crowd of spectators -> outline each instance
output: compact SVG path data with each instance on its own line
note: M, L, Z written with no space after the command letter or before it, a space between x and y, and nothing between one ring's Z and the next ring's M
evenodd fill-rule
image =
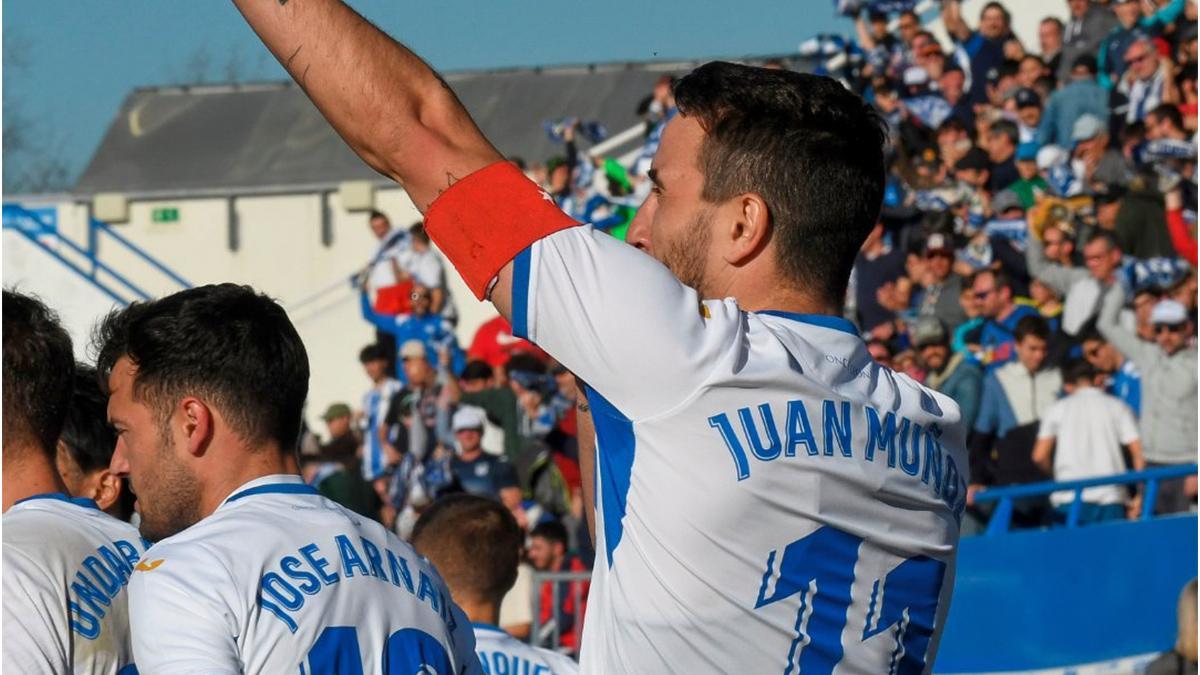
M845 302L874 359L955 399L970 430L971 483L964 533L986 525L990 507L973 496L993 486L1094 477L1149 467L1193 463L1196 455L1196 1L1069 0L1067 22L1050 16L1039 23L1036 44L1025 44L1012 33L1010 11L996 1L985 5L974 27L955 0L945 0L939 11L949 40L939 39L904 2L855 2L857 41L839 41L833 52L849 57L828 71L876 107L889 132L887 189L879 222L861 249ZM376 328L377 341L359 354L369 384L359 408L336 403L325 412L326 441L309 443L304 474L324 492L407 536L421 511L442 495L462 491L503 502L529 536L527 561L502 621L519 638L550 639L530 632L529 598L541 596L539 624L557 626L558 645L570 651L585 606L574 587L532 589L527 572L587 570L594 556L583 512L575 421L576 383L572 375L496 317L481 326L464 352L455 336L457 314L444 267L420 224L395 229L383 213L369 217L379 247L358 279L363 317ZM547 122L546 130L564 151L536 166L512 159L569 214L621 238L649 188L647 173L664 125L675 113L670 77L663 77L637 109L647 123L643 148L629 164L581 151L580 141L599 142L605 130L578 118ZM1081 523L1136 516L1142 506L1139 490L1111 486L1084 491ZM1065 521L1072 492L1018 502L1013 526L1044 527ZM1195 477L1162 483L1153 508L1158 514L1195 508Z
M883 114L890 134L888 187L879 224L862 249L846 304L876 359L956 399L970 428L971 482L965 532L975 531L988 521L990 504L974 504L973 496L991 486L1087 478L1147 467L1193 463L1196 455L1196 5L1193 0L1069 1L1067 21L1048 16L1039 23L1036 44L1024 44L1012 31L1011 14L1001 2L984 5L974 26L955 0L945 0L939 13L949 40L939 40L910 8L894 19L871 2L856 7L857 42L838 46L848 58L829 73L863 94ZM1083 522L1135 516L1142 505L1137 489L1099 488L1084 491ZM1016 526L1043 526L1064 520L1069 493L1018 503L1012 520ZM1153 507L1158 514L1195 508L1195 478L1164 483Z

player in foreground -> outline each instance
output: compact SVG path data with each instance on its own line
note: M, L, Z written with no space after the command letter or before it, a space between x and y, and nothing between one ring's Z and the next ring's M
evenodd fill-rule
M444 497L424 512L414 527L412 541L417 552L429 559L444 577L454 599L472 622L479 657L486 673L570 675L578 672L578 665L567 656L520 642L497 626L501 602L516 581L524 533L509 510L496 500L472 495L460 494Z
M156 301L136 303L107 317L97 330L99 372L107 380L109 417L119 436L111 470L129 477L142 516L141 533L155 542L130 581L130 615L134 652L140 673L333 673L425 672L452 673L479 672L470 627L432 566L380 525L335 504L304 483L292 468L309 374L307 355L298 335L280 305L246 287L226 284L189 289Z
M75 364L70 337L43 303L17 292L3 291L3 519L3 644L2 669L5 673L38 674L126 674L133 663L125 584L146 549L135 528L102 512L92 499L70 498L55 467L55 448L71 401Z
M398 181L426 214L426 229L479 297L488 297L515 328L586 381L598 439L597 562L583 635L581 670L590 673L920 672L931 668L940 626L948 606L967 466L960 412L951 400L873 363L854 327L839 316L852 261L879 214L884 175L882 122L866 103L829 78L720 63L706 64L680 80L674 91L679 113L666 127L650 175L655 187L628 230L629 246L572 221L488 143L444 82L417 57L336 0L236 0L255 30L350 146L374 168Z

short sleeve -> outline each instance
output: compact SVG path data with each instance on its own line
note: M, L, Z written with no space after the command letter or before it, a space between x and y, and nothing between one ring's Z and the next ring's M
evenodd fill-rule
M637 249L587 226L559 231L534 243L513 260L512 319L514 336L528 338L581 378L627 417L636 420L670 410L699 388L718 361L736 347L743 316L732 301L701 303L696 291L683 285L663 264Z
M1040 422L1037 437L1039 439L1052 439L1058 437L1061 424L1062 412L1062 403L1061 401L1052 405L1047 410Z
M130 621L135 661L140 672L155 673L237 674L242 672L235 638L231 611L211 589L228 586L231 580L220 562L192 548L185 552L169 547L156 546L149 551L130 579L129 591Z
M1130 407L1124 402L1114 398L1112 400L1119 442L1123 445L1128 445L1141 439L1136 420Z
M3 641L2 668L3 672L24 673L36 675L70 672L72 668L68 656L70 635L66 622L66 607L61 580L56 583L46 573L43 566L7 544L3 549Z
M498 460L493 464L493 479L496 489L500 490L508 488L519 487L515 470L512 464L506 461Z

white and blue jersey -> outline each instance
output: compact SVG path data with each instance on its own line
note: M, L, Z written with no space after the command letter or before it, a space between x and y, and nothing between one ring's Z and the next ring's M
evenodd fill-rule
M51 493L20 500L3 515L3 644L2 669L4 673L118 675L136 673L131 643L126 585L147 546L133 526L101 511L92 500Z
M487 675L573 675L579 672L579 665L567 656L545 649L532 646L515 639L502 629L492 625L481 623L473 623L477 654L483 671Z
M129 583L130 619L135 657L141 673L272 674L285 673L320 674L434 673L445 675L480 672L470 624L431 565L381 525L333 503L292 474L259 477L237 488L209 517L151 547Z
M512 319L514 334L532 340L586 382L597 435L597 558L583 634L581 670L588 673L852 673L921 672L930 670L950 595L968 472L964 427L954 401L874 362L851 324L838 317L742 310L734 299L702 301L656 260L589 227L575 227L547 236L520 253L513 262Z
M362 471L365 480L371 481L383 475L387 466L383 445L380 436L380 431L392 400L404 388L400 382L391 378L385 378L371 388L364 396L362 405L363 443Z

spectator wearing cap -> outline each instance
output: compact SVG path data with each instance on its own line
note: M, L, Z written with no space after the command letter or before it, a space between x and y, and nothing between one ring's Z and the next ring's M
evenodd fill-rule
M1033 207L1039 198L1049 190L1049 186L1046 180L1040 174L1037 161L1039 147L1034 143L1023 143L1018 146L1015 156L1015 165L1020 178L1007 188L1017 195L1023 210L1027 210Z
M1098 183L1123 186L1127 185L1131 177L1131 172L1128 162L1119 150L1110 146L1110 135L1107 125L1103 119L1086 113L1075 122L1072 129L1071 139L1074 144L1073 156L1083 170L1076 170L1077 176L1084 186L1091 187Z
M987 96L984 87L988 70L999 67L1004 59L1004 44L1011 36L1011 15L999 2L988 2L981 11L978 30L972 30L962 17L962 9L959 0L946 0L942 7L942 16L946 30L962 48L970 62L972 85L969 97L972 102L983 102Z
M969 429L973 427L979 409L983 376L982 370L962 353L951 353L949 334L944 324L935 317L920 317L912 330L912 338L917 364L925 373L924 385L945 394L958 403L964 425Z
M1066 367L1063 384L1068 395L1050 406L1040 421L1033 457L1033 462L1059 482L1117 475L1127 471L1124 451L1128 452L1132 468L1138 472L1145 468L1141 439L1133 413L1126 404L1098 388L1098 375L1086 360L1077 360ZM1141 501L1140 496L1128 501L1125 486L1108 485L1083 489L1079 521L1082 525L1122 519L1128 514L1131 519L1137 517ZM1074 491L1058 491L1049 496L1057 521L1065 523L1075 498Z
M513 466L504 459L483 452L482 440L485 423L485 412L476 406L462 405L454 414L452 420L452 430L455 440L455 456L451 461L451 470L459 487L465 492L498 500L514 511L521 510L521 492Z
M376 481L382 478L387 468L396 458L387 456L385 418L394 399L403 388L403 384L389 375L387 353L382 345L375 344L362 348L359 359L372 385L363 397L361 422L363 439L362 462L362 475L366 481ZM402 347L399 355L405 354Z
M1017 88L1017 75L1019 67L1019 62L1014 60L1004 60L995 68L988 70L985 89L987 100L978 104L987 106L990 111L997 112L1003 109L1006 97Z
M968 504L972 504L974 493L986 486L1043 481L1047 475L1032 462L1032 453L1039 421L1056 398L1063 382L1057 368L1046 367L1049 344L1049 327L1041 317L1034 314L1021 319L1014 331L1015 359L989 372L984 379L980 406L969 442L971 484L969 488ZM1044 515L1041 499L1019 504L1014 518L1014 524L1028 526L1040 524Z
M972 192L986 192L990 179L990 166L987 153L977 147L972 147L954 166L956 178L966 186Z
M1105 294L1097 324L1100 333L1125 356L1134 362L1142 378L1142 407L1140 424L1148 467L1194 463L1197 450L1197 349L1190 342L1193 337L1193 325L1185 306L1173 300L1160 300L1151 310L1150 319L1155 335L1154 343L1145 342L1119 324L1118 315L1125 302L1126 294L1122 284L1112 284ZM1160 485L1156 511L1163 514L1187 509L1191 497L1184 494L1182 481L1169 481Z
M953 243L949 235L937 231L928 237L923 248L923 256L925 260L925 277L922 281L922 287L913 300L919 316L938 319L952 329L964 322L967 317L960 303L959 298L964 282L961 276L953 272L954 254Z
M988 189L991 193L995 193L1006 188L1020 178L1015 166L1015 154L1019 139L1019 133L1017 125L1010 120L1002 119L991 125L986 137L986 144L985 148L990 162Z
M330 405L322 416L327 428L329 439L321 444L319 452L308 465L309 472L308 481L324 496L364 516L374 519L380 518L380 501L371 483L364 480L357 455L360 441L353 428L351 407L345 403L335 403Z
M1124 117L1126 124L1142 121L1149 112L1165 101L1168 73L1164 67L1156 47L1152 41L1143 37L1133 42L1126 50L1123 57L1127 68L1116 89L1127 98L1128 102Z
M951 106L950 119L958 121L964 128L974 126L974 110L966 94L966 76L964 70L958 63L951 61L945 65L941 74L937 79L938 90L942 96Z
M1019 144L1030 144L1035 141L1042 114L1042 98L1033 88L1027 88L1023 87L1014 91L1009 104L1016 116L1018 127ZM1034 151L1036 160L1036 144Z
M972 283L975 296L979 303L981 316L985 319L979 332L977 360L990 372L1016 358L1016 328L1021 320L1030 316L1038 317L1037 310L1027 304L1020 304L1016 302L1014 285L1011 276L1002 270L984 269L975 274Z
M1050 96L1045 105L1035 141L1041 146L1051 145L1068 146L1073 142L1073 130L1075 122L1086 114L1102 120L1109 117L1108 92L1096 82L1096 58L1090 54L1084 54L1077 57L1070 68L1067 84Z
M1068 79L1070 72L1079 57L1085 55L1095 55L1104 39L1118 23L1111 9L1106 4L1090 0L1068 0L1069 18L1064 31L1064 41L1063 56L1060 62L1058 77L1061 82Z
M475 406L484 410L489 420L504 429L504 455L515 465L520 465L522 459L530 454L531 446L539 441L534 430L539 428L543 400L553 393L554 379L546 373L545 363L527 354L515 354L504 364L505 382L481 387L474 383L461 383L454 377L446 378L449 402Z
M1148 40L1161 34L1165 26L1175 20L1184 10L1186 6L1185 0L1171 0L1147 16L1143 16L1142 3L1137 0L1116 0L1112 7L1117 19L1117 24L1103 41L1098 52L1098 61L1100 68L1100 84L1111 90L1122 78L1128 67L1135 65L1127 57L1128 51L1132 45L1140 40Z
M465 363L465 356L456 340L453 323L444 317L432 312L433 293L431 289L419 284L413 284L411 294L411 314L391 316L373 311L368 302L365 292L360 295L360 309L364 318L378 329L393 336L397 345L403 345L415 339L425 346L427 359L432 363L438 362L438 352L443 349L450 350L454 372L459 372ZM401 363L397 359L396 376L403 383L407 383L407 377Z
M1135 364L1104 338L1092 322L1079 334L1079 341L1084 357L1093 368L1104 377L1104 385L1105 391L1123 401L1131 410L1136 418L1141 416L1141 377Z
M1019 196L1012 188L998 191L992 198L990 205L993 217L986 222L984 231L988 237L995 256L1010 270L1014 269L1006 263L1000 244L1008 243L1010 251L1023 251L1028 237L1028 228L1025 217L1025 209ZM1012 270L1023 274L1022 270Z

